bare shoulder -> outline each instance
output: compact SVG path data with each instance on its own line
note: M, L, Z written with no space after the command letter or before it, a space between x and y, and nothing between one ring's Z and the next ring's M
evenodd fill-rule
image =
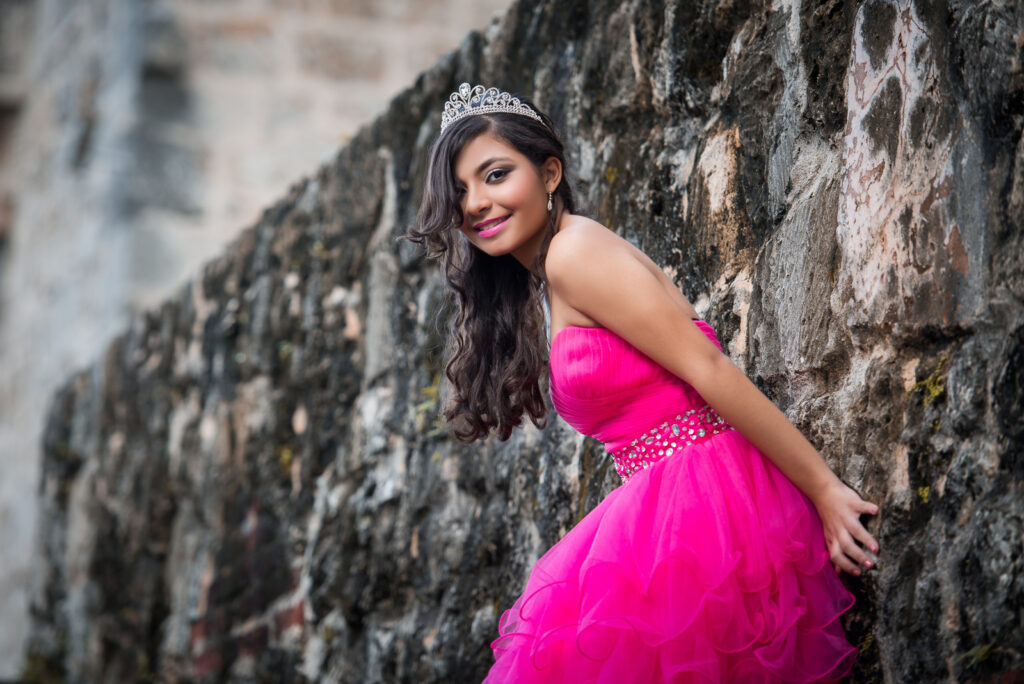
M545 270L552 287L567 292L579 288L592 288L592 277L614 278L619 272L633 268L638 264L652 276L676 306L690 318L698 317L696 310L661 268L644 252L602 224L587 217L574 215L565 220L563 226L551 239L545 261Z
M604 225L588 217L580 215L570 215L563 220L563 224L559 230L552 238L552 245L555 241L562 240L567 236L597 238L612 238L626 242Z
M545 268L561 271L568 267L572 271L574 265L580 266L581 257L593 259L596 255L603 259L627 258L631 257L632 245L599 222L584 216L574 215L565 219L561 228L551 239L545 261Z

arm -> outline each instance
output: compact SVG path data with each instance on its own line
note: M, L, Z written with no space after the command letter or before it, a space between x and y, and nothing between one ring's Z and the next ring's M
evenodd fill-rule
M839 480L812 446L777 407L725 356L671 299L658 280L633 254L630 245L607 229L577 225L560 231L551 241L545 265L549 284L567 303L616 333L656 362L693 386L720 415L778 466L781 471L811 499L821 516L829 552L835 566L858 575L857 563L869 567L868 558L855 539L877 551L877 543L858 520L861 513L877 513L877 506L865 501Z
M773 462L814 504L822 520L827 546L834 565L850 573L860 575L858 564L868 569L873 563L853 539L858 539L874 552L878 551L878 544L859 521L860 513L877 514L878 506L863 500L831 471L818 452L778 408L723 354L713 370L714 380L694 387L711 406Z

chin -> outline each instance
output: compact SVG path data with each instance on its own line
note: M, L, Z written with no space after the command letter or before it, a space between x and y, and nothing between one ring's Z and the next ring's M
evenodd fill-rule
M503 256L509 254L512 250L505 249L498 247L490 247L486 248L478 246L477 247L479 250L492 257L498 257Z

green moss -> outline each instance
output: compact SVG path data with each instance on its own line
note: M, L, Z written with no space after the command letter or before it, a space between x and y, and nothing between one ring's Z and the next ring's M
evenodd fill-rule
M436 399L438 395L441 376L440 372L435 372L431 385L425 387L421 390L424 395L433 399Z
M322 241L318 240L314 242L311 248L310 253L312 257L320 259L325 259L329 257L329 253Z
M278 460L282 476L286 477L290 475L293 456L292 450L288 447L279 447L278 452Z
M917 492L919 496L926 505L929 501L930 491L930 486L922 486L917 488Z
M862 654L872 647L874 640L874 636L872 632L867 632L864 636L858 645L858 652Z
M148 656L144 651L140 651L137 655L137 663L136 682L151 682L156 680L156 674L151 670Z
M422 394L427 398L415 406L417 417L421 414L436 407L439 390L439 385L441 376L440 373L435 373L432 384L421 389Z
M945 393L945 382L947 373L945 370L945 365L947 361L947 356L943 354L940 358L935 368L929 376L919 381L911 388L910 393L921 391L923 394L923 400L926 407L934 400Z
M445 433L445 427L440 418L435 419L433 428L427 433L426 437L434 437L442 435Z
M970 649L966 652L958 656L956 660L959 661L965 659L969 659L965 667L970 668L986 660L990 654L994 646L994 642L990 642L982 645L978 645Z

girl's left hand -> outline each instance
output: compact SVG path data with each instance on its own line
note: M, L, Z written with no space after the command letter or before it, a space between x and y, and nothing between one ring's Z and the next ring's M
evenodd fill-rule
M873 553L877 555L879 548L878 543L860 522L859 516L865 513L873 515L878 513L878 506L862 499L854 490L837 478L835 482L819 494L814 501L823 525L826 544L833 566L838 574L841 570L857 576L862 574L861 568L870 569L875 563L857 542L858 540Z

